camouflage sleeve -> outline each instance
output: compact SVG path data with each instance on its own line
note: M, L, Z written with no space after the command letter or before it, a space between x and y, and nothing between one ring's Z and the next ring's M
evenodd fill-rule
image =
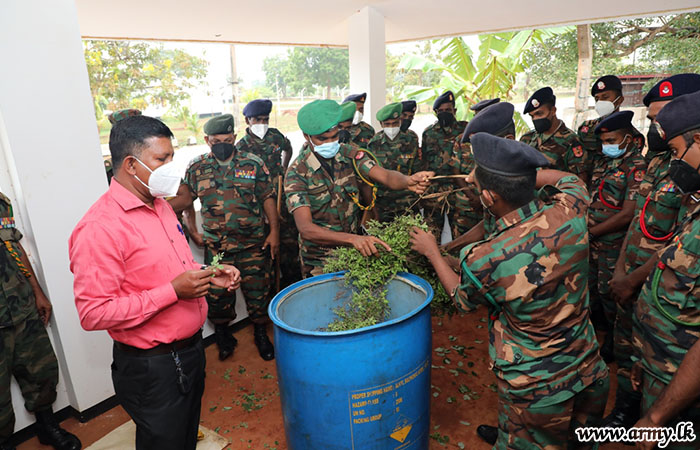
M558 181L555 185L564 195L571 207L573 207L579 213L585 214L590 203L590 196L585 184L581 179L576 176L565 176ZM584 211L578 211L582 209Z
M357 171L360 175L366 179L370 179L369 174L370 170L377 165L377 164L373 158L369 156L370 155L360 149L354 156L354 161Z
M567 140L567 149L564 156L564 161L566 165L571 171L573 173L579 176L588 174L590 167L590 163L588 153L584 151L584 149L576 134L571 133Z
M290 141L287 137L283 135L284 139L283 145L281 147L281 151L290 153L290 155L293 151L292 146Z
M462 311L467 312L472 311L482 304L489 306L491 304L487 298L489 289L489 282L477 276L470 268L476 263L480 265L479 274L486 274L490 271L488 257L475 261L471 251L475 246L471 245L462 249L460 253L460 279L458 287L454 291L453 296L456 307Z
M641 156L635 159L633 166L627 176L627 186L625 196L626 201L635 201L641 185L646 173L646 164Z
M269 171L265 164L263 163L259 171L256 171L257 175L256 183L255 188L255 195L258 200L261 204L269 198L274 198L276 194L276 186L274 186L270 177Z
M194 164L190 163L185 173L182 183L188 186L193 196L193 200L198 197L196 187L197 182L196 179L196 169Z
M286 199L287 208L290 214L295 210L300 207L306 206L310 207L310 202L307 189L306 178L300 175L297 170L298 167L295 161L290 167L287 172L285 177L284 188Z

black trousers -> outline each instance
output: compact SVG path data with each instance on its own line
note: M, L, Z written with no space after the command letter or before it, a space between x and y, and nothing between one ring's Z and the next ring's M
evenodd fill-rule
M204 391L205 367L205 355L201 339L191 346L177 351L183 372L189 380L189 391L183 394L178 386L176 366L173 356L169 353L155 356L145 356L124 352L115 345L113 349L112 378L117 398L137 426L136 437L136 450L194 450L196 446L201 407L201 399Z

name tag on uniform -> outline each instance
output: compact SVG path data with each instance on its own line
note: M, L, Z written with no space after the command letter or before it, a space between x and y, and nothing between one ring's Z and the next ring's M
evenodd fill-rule
M0 218L0 228L4 229L8 229L15 228L15 221L14 217L4 217Z
M234 172L234 177L238 178L249 179L255 179L256 170L246 170L236 169Z

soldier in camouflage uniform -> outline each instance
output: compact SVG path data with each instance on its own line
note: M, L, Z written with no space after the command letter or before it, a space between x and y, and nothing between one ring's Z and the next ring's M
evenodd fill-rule
M595 132L595 129L602 119L611 114L618 111L624 100L622 89L622 82L617 76L611 75L606 75L596 80L591 89L591 94L594 98L595 102L595 109L599 116L598 118L585 121L579 126L577 133L579 140L582 144L587 156L589 163L589 179L594 165L605 156L602 153L602 144L599 137ZM643 149L645 142L644 137L636 128L632 127L632 134L638 149ZM647 152L647 162L649 162L651 154Z
M348 130L351 135L351 142L362 148L366 148L366 147L371 139L375 134L374 128L369 124L362 121L364 110L364 106L367 94L363 93L361 94L354 94L350 95L344 99L343 103L354 102L356 106L356 111L353 118L352 124Z
M193 232L193 241L205 243L205 263L210 264L216 254L224 254L220 263L236 265L241 273L241 288L245 298L248 316L253 321L255 342L262 358L267 361L274 357L274 350L266 333L267 309L270 299L272 268L266 249L273 258L277 257L279 242L279 224L275 201L275 193L270 180L270 172L263 160L254 154L240 151L234 145L233 117L229 114L211 118L204 126L205 138L212 151L193 160L188 167L176 200L171 203L177 211L180 205L190 205L196 197L202 202L203 237ZM221 361L231 356L237 342L228 328L228 323L236 318L235 307L236 294L212 287L207 298L209 308L208 317L215 325L215 333ZM270 232L266 236L265 227L265 216L269 222ZM190 223L190 229L194 230L196 224Z
M535 92L525 104L524 113L531 116L535 129L522 136L520 140L540 151L548 160L553 168L575 174L586 183L589 178L588 174L590 167L590 161L575 133L566 127L563 121L556 116L556 98L551 88L545 87Z
M656 253L650 260L654 268L644 285L634 308L633 342L637 350L634 357L638 362L633 370L632 383L641 387L643 412L647 411L670 382L687 352L700 338L700 197L700 172L700 92L681 96L664 107L657 117L661 136L667 140L673 155L671 178L684 196L679 218L679 224L667 245ZM674 426L679 422L692 422L696 439L690 442L675 442L666 447L670 449L697 449L700 441L697 436L700 429L700 402L696 401L678 415L670 426Z
M377 159L383 168L390 170L394 170L409 176L413 173L418 162L418 141L416 136L401 130L401 116L403 108L402 104L397 102L385 106L378 111L376 115L377 119L383 128L382 132L377 133L369 143L368 148ZM394 191L378 185L376 204L379 220L385 222L392 221L396 217L404 214L412 205L416 211L415 204L418 197L405 192Z
M430 234L414 229L411 234L412 247L431 261L442 283L460 309L470 311L483 304L489 309L490 356L498 382L499 405L499 428L480 426L476 432L500 449L597 447L594 443L577 443L573 430L580 426L596 426L602 416L609 388L608 368L599 355L597 339L590 318L587 292L588 236L586 220L589 198L584 182L571 174L552 170L536 170L548 164L548 160L540 153L523 143L478 132L470 138L476 164L475 179L483 203L497 219L495 228L479 242L462 248L460 260L461 277L454 273Z
M630 427L638 420L641 395L633 391L630 382L631 359L634 348L632 342L632 323L634 302L638 297L642 286L652 269L648 263L656 252L665 247L673 234L681 205L681 194L669 176L671 156L670 150L658 134L657 126L652 122L648 135L649 153L653 154L637 196L634 217L627 232L610 285L612 294L617 303L617 320L614 332L614 353L618 366L618 387L614 409L605 420L605 427ZM648 116L654 122L660 110L675 97L685 94L690 90L700 90L700 75L682 74L660 81L645 97L644 101L649 107ZM662 93L659 88L662 83L671 83L670 92Z
M309 147L307 151L300 154L290 166L285 178L285 188L288 210L293 214L299 233L300 257L304 277L314 276L323 273L323 264L331 249L341 246L353 246L365 256L375 255L378 251L376 245L384 246L389 251L389 246L373 236L358 235L360 216L358 178L362 177L373 183L379 183L395 190L407 190L420 194L427 188L430 172L418 172L409 177L398 172L381 168L362 150L347 144L338 144L338 125L342 112L341 106L331 100L317 100L302 107L296 118Z
M292 217L284 205L283 178L290 161L292 153L292 147L290 142L277 128L269 128L269 118L272 106L272 101L265 99L258 99L250 102L244 107L243 112L248 127L244 135L236 145L239 151L243 153L251 153L261 158L269 169L271 181L280 206L280 248L279 252L280 262L280 287L283 288L301 279L298 255L298 233Z
M37 281L25 251L20 243L23 234L16 228L10 200L0 192L0 238L3 244L0 250L0 429L0 449L15 449L9 442L14 430L15 418L12 405L10 389L11 378L13 374L21 389L27 411L35 414L37 435L41 443L62 450L74 450L82 448L77 437L61 428L54 417L52 406L57 394L56 389L58 381L58 364L45 327L49 320L52 307Z
M434 171L437 176L454 174L453 159L456 143L460 138L467 124L465 121L456 121L455 97L451 91L447 91L441 95L437 97L433 104L433 110L437 117L438 121L427 127L422 134L421 161L422 170ZM455 195L451 194L444 198L423 200L422 205L426 221L438 238L441 234L444 226L444 218L446 213L451 213L450 208L455 203ZM430 193L446 192L454 189L453 179L443 179L434 183Z

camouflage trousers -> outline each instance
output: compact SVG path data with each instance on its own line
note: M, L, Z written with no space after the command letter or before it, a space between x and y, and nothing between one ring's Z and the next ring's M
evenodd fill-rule
M618 389L628 393L633 393L630 378L631 374L631 370L634 364L632 357L636 351L633 342L634 310L634 302L623 305L617 304L617 313L614 328L614 353L618 367L617 371ZM633 296L635 300L639 295L638 291Z
M376 207L378 214L378 220L382 222L391 222L397 217L409 213L416 213L419 209L416 201L418 197L414 195L406 193L401 197L396 197L396 195L380 196L383 192L379 191L376 203Z
M270 299L272 272L271 261L266 252L262 250L262 242L241 250L228 250L216 247L207 246L205 253L205 263L209 264L212 260L213 256L219 252L223 252L224 256L221 263L233 265L241 271L241 289L245 299L247 312L249 317L253 323L265 323L269 321L267 311ZM226 290L212 287L207 298L209 308L208 317L214 324L227 323L236 318L235 306L236 302L236 292L229 293Z
M590 258L589 285L591 308L593 310L601 308L609 325L613 326L617 312L617 306L610 293L610 289L609 282L611 281L620 249L620 245L612 245L593 240L590 245Z
M300 255L301 275L303 279L315 276L321 275L324 273L324 269L323 260L311 260L307 258L306 259Z
M18 383L25 401L25 408L31 412L39 411L50 408L56 398L56 388L58 380L58 364L46 330L37 313L33 311L26 320L17 325L0 329L0 442L5 441L12 435L15 421L10 392L11 377L14 376Z
M282 218L280 226L280 248L279 252L280 264L280 288L282 289L302 279L301 274L301 268L299 258L299 252L298 233L293 219L284 207L282 214Z
M450 218L450 222L453 238L454 239L466 233L483 219L483 209L480 203L476 205L469 198L465 192L457 192L455 195L455 205Z
M677 429L677 424L681 422L691 422L696 439L691 442L671 442L663 450L695 450L700 448L700 401L696 401L679 415L676 420L665 425L667 427L671 427ZM666 384L644 371L644 377L642 385L642 414L646 414L661 393L667 386Z
M606 404L609 390L609 375L603 377L566 401L549 406L537 407L530 403L513 402L503 396L504 382L499 381L499 399L498 408L499 424L498 439L493 448L498 450L513 449L597 449L599 444L591 442L578 442L575 433L576 427L597 426L601 421Z

